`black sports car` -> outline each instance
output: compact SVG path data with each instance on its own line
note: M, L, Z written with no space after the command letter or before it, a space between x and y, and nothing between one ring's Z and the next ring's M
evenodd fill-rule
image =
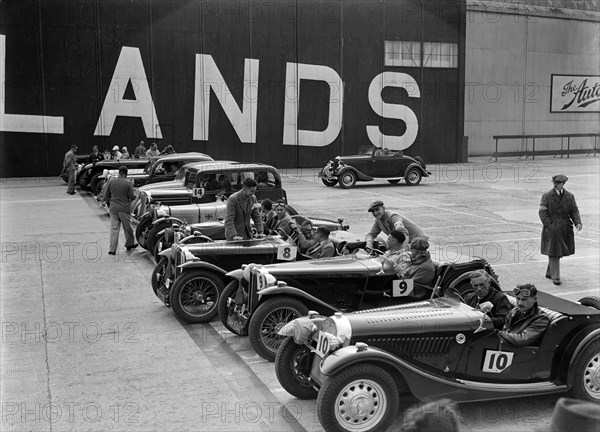
M357 181L371 181L375 179L387 179L390 184L397 184L403 177L407 185L418 185L423 177L428 177L431 173L426 170L426 166L422 158L404 155L403 152L370 146L363 146L358 155L342 156L337 156L334 160L330 160L324 168L320 171L319 176L326 186L332 187L339 183L340 187L345 189L353 187Z

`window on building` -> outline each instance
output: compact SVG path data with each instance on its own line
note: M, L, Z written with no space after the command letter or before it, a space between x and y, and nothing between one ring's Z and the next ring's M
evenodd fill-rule
M423 42L423 53L421 53L421 43L417 41L384 41L384 60L385 66L420 67L422 61L425 68L458 68L458 48L457 44L451 43Z

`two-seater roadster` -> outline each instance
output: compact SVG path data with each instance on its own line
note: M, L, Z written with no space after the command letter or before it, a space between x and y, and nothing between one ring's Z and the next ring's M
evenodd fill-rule
M218 313L217 308L219 297L227 283L231 281L227 273L251 261L266 264L311 259L302 255L291 239L284 240L281 236L273 236L241 241L216 241L198 232L181 240L159 254L160 259L154 269L151 278L153 291L164 304L171 307L176 315L185 321L192 323L210 322ZM314 227L325 226L332 230L331 237L336 238L339 242L356 241L356 235L347 232L341 223L326 220L312 219Z
M317 398L318 418L326 431L385 431L398 414L400 393L410 393L422 400L446 397L458 402L477 401L569 392L576 398L600 403L600 298L585 298L576 303L538 291L538 304L550 321L549 327L535 346L516 347L502 341L495 333L493 324L485 314L454 299L445 298L351 313L337 313L327 319L313 312L286 325L279 332L288 338L280 345L276 360L276 374L281 385L291 394L302 399ZM515 306L517 300L508 294L509 301Z
M422 158L418 156L413 157L406 155L399 151L371 146L362 146L358 155L338 156L328 162L324 168L319 172L319 176L325 186L332 187L339 183L340 187L346 189L354 187L357 181L371 181L377 179L386 179L391 184L398 184L403 177L408 186L417 185L421 182L422 178L430 175Z
M224 326L235 334L248 335L255 351L265 359L272 361L283 338L276 334L280 327L295 318L305 315L310 309L319 310L325 313L362 310L378 306L392 305L414 301L412 294L415 287L414 281L398 279L394 271L378 253L359 250L355 254L295 263L284 263L233 271L227 275L235 280L226 286L219 300L219 316ZM463 292L471 289L469 277L472 270L484 269L498 280L493 270L484 259L478 259L465 263L437 263L434 281L428 291L432 292L435 285L443 290L454 289Z

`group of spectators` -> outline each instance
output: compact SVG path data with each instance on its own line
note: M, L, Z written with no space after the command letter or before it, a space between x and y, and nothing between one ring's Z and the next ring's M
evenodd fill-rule
M146 150L143 139L135 149L133 154L130 154L126 145L121 148L117 145L114 146L111 151L107 150L103 152L100 151L98 145L94 145L92 151L88 158L88 163L93 163L104 160L112 160L153 158L162 155L175 153L174 147L172 145L168 145L160 152L156 143L152 143L149 149Z

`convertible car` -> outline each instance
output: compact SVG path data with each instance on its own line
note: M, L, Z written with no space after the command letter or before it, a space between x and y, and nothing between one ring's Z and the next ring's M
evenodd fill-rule
M276 371L279 382L291 394L302 399L316 398L319 421L326 431L385 431L399 412L399 393L410 393L422 400L447 397L459 402L468 402L568 392L576 398L600 403L600 298L585 298L576 303L538 291L538 303L551 322L536 346L515 347L499 339L487 315L462 303L456 298L445 298L351 313L336 313L328 319L313 312L284 326L278 333L286 338L277 352ZM515 298L507 293L509 301L515 306Z
M423 177L428 177L431 173L427 171L423 159L418 156L412 157L403 154L403 152L370 146L363 146L358 155L338 156L333 160L329 161L319 174L322 181L327 187L332 187L339 183L340 187L346 189L354 187L357 181L371 181L375 179L387 179L390 184L397 184L403 177L407 185L418 185Z
M125 166L134 173L137 170L142 170L148 162L148 159L128 159L114 160L104 160L93 163L89 163L83 166L79 171L77 177L77 184L83 188L89 187L92 193L96 194L101 190L98 188L102 176L105 170L113 170L117 169L121 166Z
M306 314L310 308L329 313L360 310L375 307L416 301L411 295L417 284L412 280L398 279L394 270L378 251L373 250L369 253L360 250L354 254L302 262L267 265L250 270L237 270L227 274L235 280L226 286L219 300L219 314L224 327L239 335L248 335L255 351L264 358L273 361L282 339L276 332L281 326L295 318ZM492 282L497 284L497 275L483 258L464 263L437 263L434 283L426 292L433 292L434 288L441 287L440 291L455 289L462 293L471 289L469 277L472 270L484 269L496 279Z
M265 264L310 259L301 255L295 245L279 236L267 236L263 238L240 241L215 241L198 233L182 240L160 254L160 258L151 277L153 291L165 305L172 307L175 314L186 322L199 323L211 321L218 313L217 305L219 297L229 279L226 274L250 261L260 262ZM331 233L335 237L355 240L356 236L340 229ZM316 219L312 222L318 227L320 222L333 228L335 223L331 221L321 221Z

